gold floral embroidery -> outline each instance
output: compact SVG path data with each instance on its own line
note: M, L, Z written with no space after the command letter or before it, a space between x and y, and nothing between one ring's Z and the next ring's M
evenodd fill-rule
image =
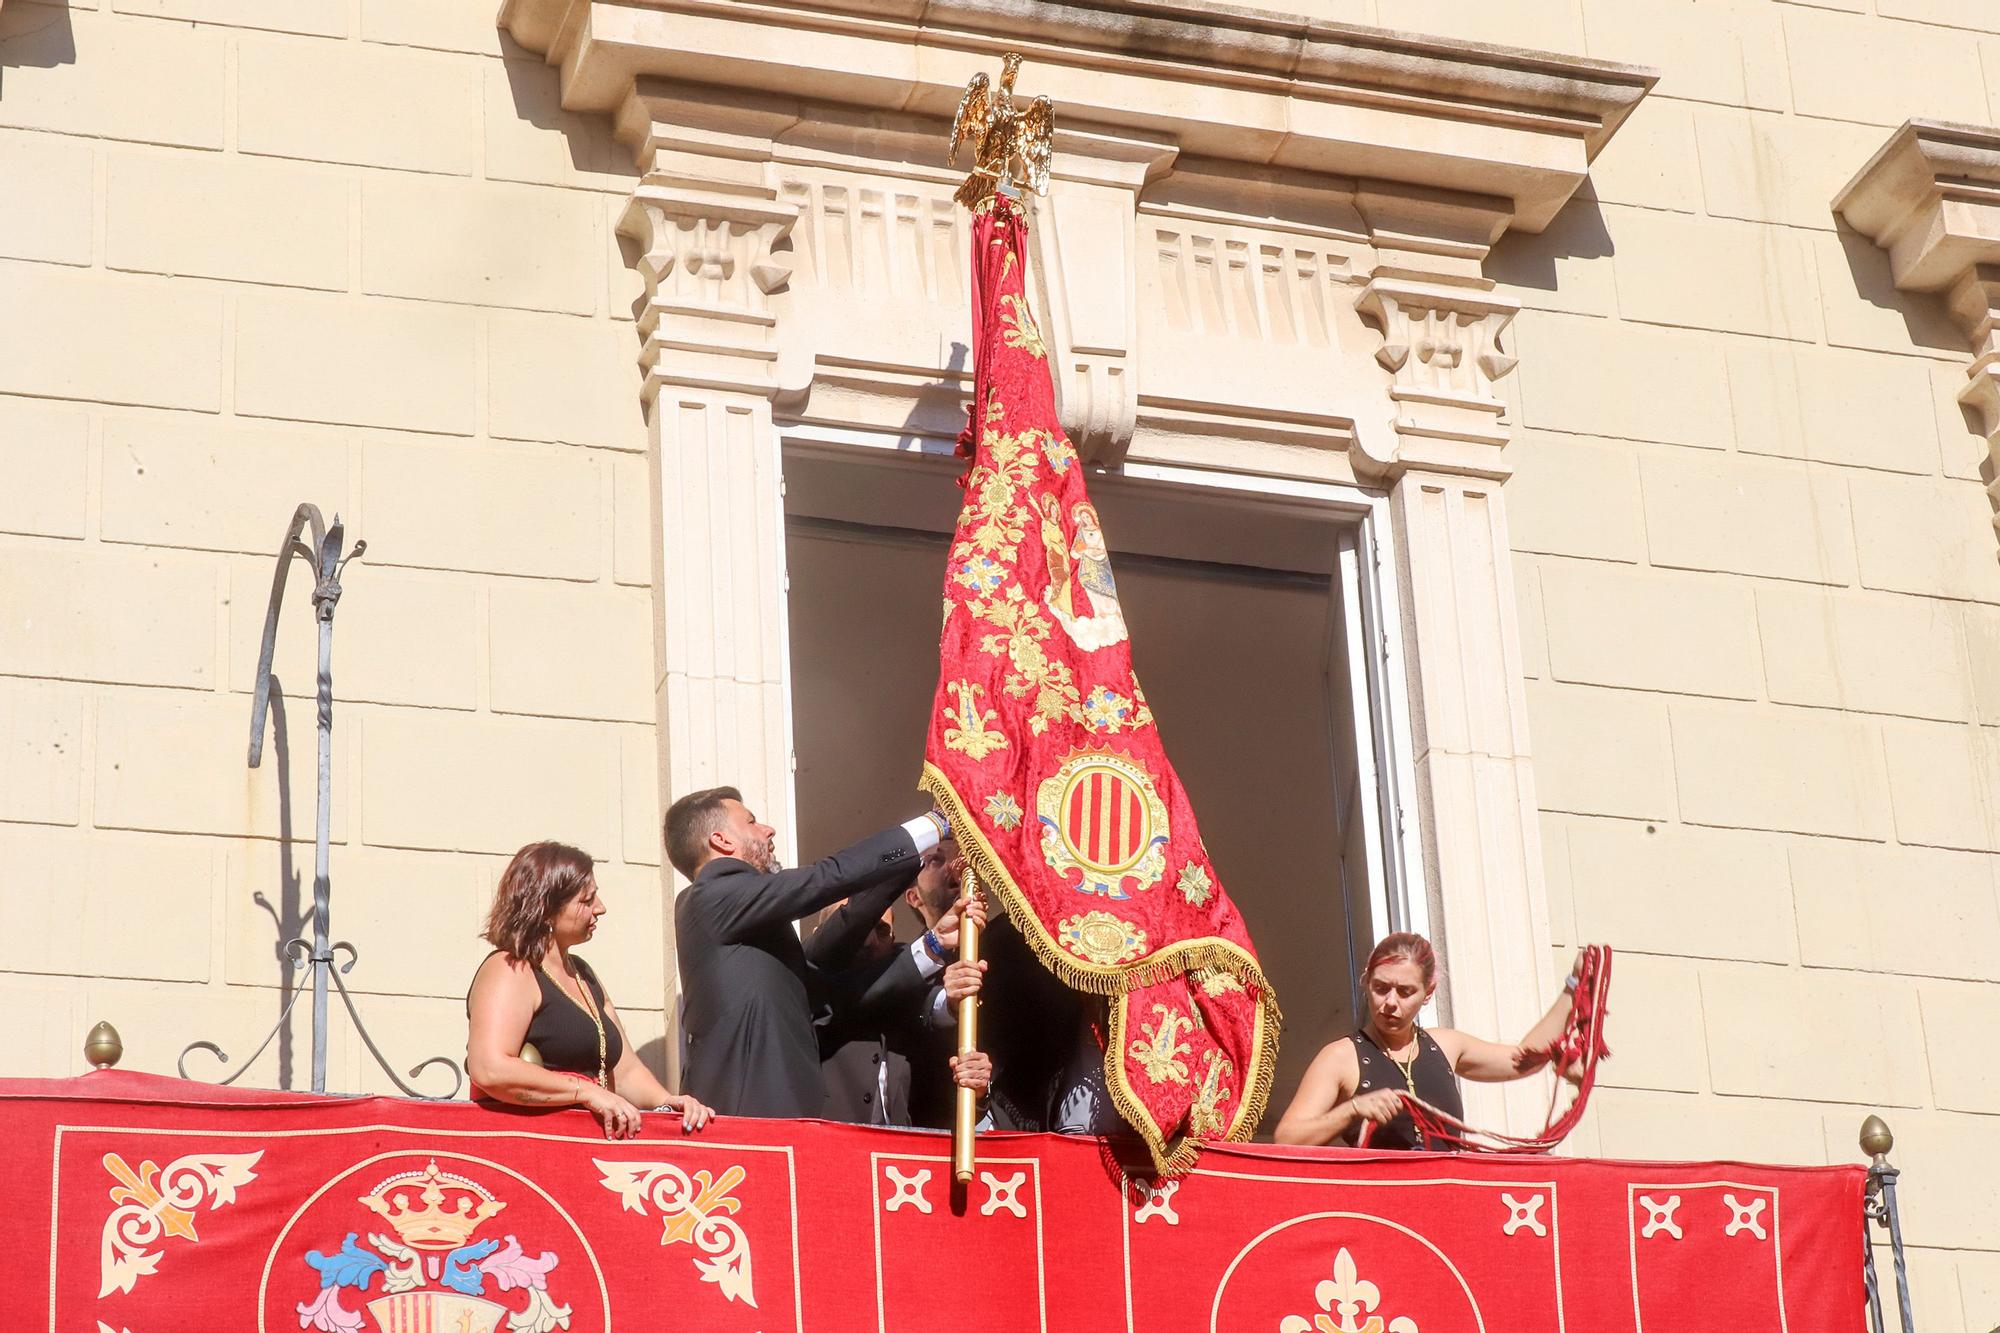
M976 599L969 604L975 618L997 626L1000 632L981 637L980 650L1007 657L1010 668L1004 684L1005 692L1015 699L1032 699L1029 728L1036 735L1044 734L1052 722L1073 716L1081 702L1069 665L1050 656L1042 646L1053 630L1037 604L1028 600L1019 585L1012 585L1000 596Z
M1157 1003L1152 1006L1155 1021L1141 1024L1142 1039L1134 1039L1129 1048L1129 1056L1141 1066L1153 1084L1167 1082L1178 1084L1188 1082L1189 1068L1183 1057L1191 1054L1191 1047L1179 1038L1181 1032L1192 1028L1191 1020L1164 1004Z
M1218 1050L1210 1050L1203 1055L1204 1066L1199 1086L1189 1113L1189 1132L1192 1137L1205 1138L1220 1136L1228 1130L1221 1105L1233 1097L1233 1092L1224 1081L1233 1068L1231 1061Z
M1006 345L1024 351L1037 358L1046 359L1045 345L1025 300L1019 295L1009 294L1001 299L1006 311L1003 320L1006 327L1003 338Z
M958 699L957 707L946 706L942 714L954 724L943 732L945 745L949 748L966 754L975 762L980 762L996 751L1007 748L1009 743L1004 731L989 728L988 724L998 718L994 710L980 708L978 700L987 693L984 687L968 680L960 680L948 688Z

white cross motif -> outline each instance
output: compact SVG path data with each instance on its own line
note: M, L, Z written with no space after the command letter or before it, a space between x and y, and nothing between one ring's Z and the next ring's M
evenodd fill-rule
M1511 1194L1503 1193L1500 1200L1512 1211L1510 1217L1503 1225L1503 1234L1510 1236L1525 1228L1532 1231L1537 1237L1547 1237L1548 1228L1538 1217L1539 1210L1546 1200L1546 1196L1538 1193L1530 1196L1525 1202L1516 1200Z
M1156 1217L1161 1218L1170 1225L1179 1225L1180 1219L1171 1201L1181 1184L1180 1180L1172 1180L1156 1187L1147 1185L1142 1182L1135 1182L1135 1187L1144 1197L1134 1216L1134 1223L1144 1223Z
M1746 1203L1740 1203L1733 1194L1723 1194L1724 1202L1732 1209L1733 1219L1725 1226L1725 1236L1734 1236L1747 1230L1759 1240L1767 1240L1768 1236L1760 1220L1763 1211L1769 1201L1764 1198L1756 1198Z
M987 1197L980 1210L981 1216L990 1216L1002 1210L1010 1211L1014 1216L1024 1219L1028 1216L1026 1208L1017 1200L1016 1193L1027 1178L1026 1171L1017 1171L1004 1180L993 1173L981 1170L980 1177L988 1192Z
M1663 1203L1657 1202L1649 1196L1640 1196L1639 1201L1649 1210L1650 1216L1641 1231L1642 1238L1653 1238L1657 1233L1664 1232L1676 1240L1684 1239L1683 1229L1673 1218L1682 1201L1679 1195L1672 1195Z
M884 1212L894 1212L905 1206L910 1206L927 1215L933 1212L932 1205L923 1192L933 1173L928 1169L921 1169L906 1175L895 1167L885 1165L884 1169L896 1191L884 1206Z

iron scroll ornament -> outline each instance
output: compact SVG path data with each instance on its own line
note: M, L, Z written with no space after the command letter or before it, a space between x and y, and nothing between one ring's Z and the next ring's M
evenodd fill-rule
M317 506L305 503L296 508L278 553L261 641L248 748L248 767L260 768L272 695L272 671L277 631L291 559L303 558L315 575L311 598L317 630L316 732L317 766L312 941L294 937L282 947L293 971L308 970L312 973L312 1092L325 1093L329 981L336 990L370 1056L403 1095L424 1100L455 1099L464 1082L458 1064L444 1056L429 1057L411 1068L406 1076L414 1080L434 1064L451 1072L451 1089L435 1096L419 1092L396 1074L366 1028L343 978L359 959L352 943L331 940L329 847L332 762L332 692L331 659L333 617L342 592L340 577L347 563L365 552L365 540L343 555L344 525L337 514L329 528ZM248 1070L283 1029L303 990L295 987L272 1028L247 1060L218 1081L230 1086ZM185 1062L193 1051L204 1051L226 1066L230 1057L217 1043L197 1039L181 1051L176 1064L181 1077L190 1078ZM310 544L301 534L310 529Z

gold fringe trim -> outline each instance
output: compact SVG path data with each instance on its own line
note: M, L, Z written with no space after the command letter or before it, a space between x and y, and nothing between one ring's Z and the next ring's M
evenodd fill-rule
M1050 935L989 843L946 774L927 761L918 785L949 817L956 840L978 882L997 891L1005 909L1040 962L1073 990L1114 999L1207 968L1225 970L1258 993L1252 1061L1237 1112L1222 1140L1240 1142L1250 1140L1267 1107L1273 1082L1283 1017L1275 996L1256 959L1240 946L1215 936L1169 947L1128 968L1087 964L1064 952ZM1108 1091L1123 1118L1140 1132L1160 1176L1182 1175L1196 1163L1205 1141L1183 1133L1167 1139L1130 1084L1123 1068L1124 1006L1113 1004L1110 1012L1105 1060Z

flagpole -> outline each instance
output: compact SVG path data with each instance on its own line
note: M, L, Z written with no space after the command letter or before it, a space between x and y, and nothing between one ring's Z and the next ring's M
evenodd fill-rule
M969 1185L974 1175L976 1128L979 1096L974 1089L960 1086L955 1089L953 1133L953 1171L956 1182ZM974 993L960 1000L957 1021L957 1052L960 1057L968 1056L978 1050L979 997ZM960 921L960 961L978 963L980 954L980 927L976 918L968 911ZM963 897L974 898L978 892L975 872L968 866L964 875Z

